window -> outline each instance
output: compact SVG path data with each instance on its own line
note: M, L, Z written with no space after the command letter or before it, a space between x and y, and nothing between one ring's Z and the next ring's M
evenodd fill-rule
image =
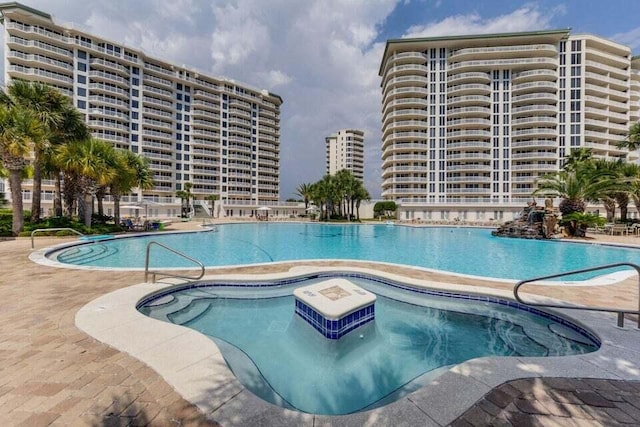
M131 130L133 130L137 131L138 129L138 124L136 123L131 123Z
M86 107L86 101L82 100L78 100L77 103L77 107L80 109L85 109Z
M86 76L82 75L77 75L77 82L80 84L86 84Z
M78 62L77 64L77 68L79 71L86 72L87 68L86 64L81 62Z
M138 112L132 112L131 115L132 119L138 119L139 115L138 117Z
M132 134L131 137L132 142L137 142L138 140L138 135L136 134Z
M132 89L132 91L131 92L133 97L139 97L139 90L137 89Z
M139 108L139 101L133 100L131 102L131 107L134 108Z
M131 79L132 85L136 86L139 85L139 79L137 78L133 78Z
M78 96L84 96L82 97L86 96L86 89L81 87L78 87L78 88L77 92Z
M87 53L85 51L79 50L78 51L78 58L82 59L86 59L87 57Z

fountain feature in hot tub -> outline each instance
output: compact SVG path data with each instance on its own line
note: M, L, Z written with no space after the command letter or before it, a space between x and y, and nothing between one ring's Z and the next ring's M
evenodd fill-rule
M375 304L376 296L372 293L365 290L346 279L335 278L311 285L295 289L293 293L295 298L295 312L327 339L336 340L359 327L373 320L375 316Z

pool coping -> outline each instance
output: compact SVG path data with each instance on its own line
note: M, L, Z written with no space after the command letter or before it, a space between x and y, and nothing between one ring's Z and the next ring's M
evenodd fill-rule
M263 401L244 388L229 369L215 343L197 331L149 318L136 311L137 304L148 295L186 281L168 279L155 283L143 283L118 290L102 296L88 303L75 314L76 326L96 339L136 358L154 369L181 395L200 409L208 417L226 426L243 425L314 425L319 422L324 424L361 425L369 423L390 424L402 419L409 425L419 424L429 426L448 425L493 388L507 381L529 377L576 377L610 379L640 380L640 331L628 323L625 329L617 328L614 314L568 310L544 310L569 319L578 325L595 333L601 340L601 349L584 355L542 358L532 357L486 357L469 360L453 367L434 379L429 384L389 405L368 411L342 416L313 415L285 409ZM219 275L207 276L200 280L246 280L251 281L284 279L317 272L342 271L361 273L424 288L490 296L513 300L511 292L482 287L419 280L359 267L317 267L297 266L284 273ZM534 302L553 302L550 298L527 295Z

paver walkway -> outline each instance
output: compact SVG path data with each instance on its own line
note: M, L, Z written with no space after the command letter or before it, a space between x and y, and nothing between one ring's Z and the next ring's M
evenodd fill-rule
M452 427L488 426L599 426L640 425L640 382L607 380L562 378L536 378L511 381L495 388L473 406L464 414L451 424Z
M185 425L217 425L212 421L207 421L197 409L183 399L154 371L135 359L98 342L77 329L74 324L75 312L88 302L105 293L141 282L144 274L137 272L113 272L60 269L38 265L29 261L30 242L27 238L13 241L0 241L0 426L21 426L152 425L162 426ZM558 381L533 379L513 382L495 389L456 421L455 425L611 425L630 422L640 426L640 386L632 382L562 380ZM606 288L604 295L601 289L585 289L586 302L592 302L604 297L617 302L637 301L636 281ZM229 269L220 272L264 272L288 270L293 264ZM437 275L394 267L383 267L385 271L432 279L445 279ZM493 286L500 289L510 289L511 285L457 279L453 282ZM37 248L63 242L58 239L38 238ZM563 296L561 291L546 288L538 291L557 297ZM363 263L368 268L382 268L374 265Z

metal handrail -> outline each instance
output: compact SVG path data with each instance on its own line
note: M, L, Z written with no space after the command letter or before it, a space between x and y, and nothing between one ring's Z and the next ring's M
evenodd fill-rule
M77 234L77 235L84 236L84 234L74 229L70 228L39 228L41 229L36 229L32 231L31 236L31 248L34 249L34 237L37 232L46 231L70 231Z
M145 267L145 282L148 282L148 275L152 273L152 283L155 282L156 275L162 275L166 277L171 277L194 280L197 280L203 277L205 273L205 267L203 263L198 260L191 257L168 246L161 243L154 241L152 241L147 244L146 252ZM182 257L199 265L201 270L200 274L196 277L191 276L177 275L172 273L168 273L160 271L155 271L149 270L150 250L152 245L156 245L161 247L173 253Z
M514 288L514 298L520 303L525 305L537 307L556 308L608 312L617 313L617 327L624 327L624 314L634 314L638 315L638 328L640 328L640 266L632 263L623 262L616 263L578 270L552 275L545 276L519 281ZM518 294L519 288L525 284L533 282L576 274L613 268L622 266L632 267L638 273L639 305L639 310L629 310L607 307L597 307L575 306L560 304L532 303L523 301Z

